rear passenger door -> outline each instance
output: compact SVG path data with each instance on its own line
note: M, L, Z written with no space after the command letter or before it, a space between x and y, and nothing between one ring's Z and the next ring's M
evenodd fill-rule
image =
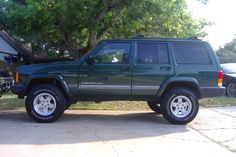
M174 74L174 69L171 62L169 50L170 50L169 45L168 43L160 42L137 42L136 45L136 51L135 55L134 66L132 76L132 92L133 96L155 96L161 84L165 79Z

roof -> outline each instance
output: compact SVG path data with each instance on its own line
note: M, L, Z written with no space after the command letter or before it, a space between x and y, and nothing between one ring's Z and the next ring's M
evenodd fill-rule
M27 59L31 57L30 53L24 48L23 48L19 42L17 41L5 31L4 30L0 30L0 37L8 43L11 47L17 51L19 55L23 57L25 59Z

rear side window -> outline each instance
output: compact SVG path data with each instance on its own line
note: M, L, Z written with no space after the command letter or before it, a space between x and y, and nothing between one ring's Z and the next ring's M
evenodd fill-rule
M178 44L173 44L174 54L175 52L176 62L179 64L212 64L211 59L210 59L208 51L204 45L205 44L180 44L176 43Z
M169 63L168 56L168 48L167 44L157 43L138 43L137 47L137 51L136 62L138 64L165 64Z

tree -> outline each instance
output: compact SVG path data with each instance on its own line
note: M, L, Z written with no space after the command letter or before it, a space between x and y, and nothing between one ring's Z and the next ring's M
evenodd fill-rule
M185 0L4 0L0 2L0 23L1 27L20 38L26 42L30 42L33 48L33 51L41 53L43 51L54 54L56 52L64 52L66 49L74 55L79 51L82 55L90 49L94 47L101 39L131 37L141 33L147 36L170 37L194 37L192 36L202 37L206 35L201 29L207 25L207 21L198 21L193 19L190 13L186 11L186 4Z
M222 47L217 50L216 52L218 56L221 63L235 63L236 61L236 38L234 38L231 42L227 43Z

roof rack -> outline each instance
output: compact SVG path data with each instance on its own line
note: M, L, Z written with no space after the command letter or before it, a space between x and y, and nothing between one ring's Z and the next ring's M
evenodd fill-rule
M152 37L146 37L143 35L137 35L133 37L130 38L133 39L170 39L170 40L174 39L175 41L175 39L190 40L202 40L200 39L196 36L191 37L187 38L166 38Z
M132 39L142 39L146 37L143 35L137 35L131 38Z
M192 36L194 37L190 37L187 39L196 40L201 40L196 36Z

